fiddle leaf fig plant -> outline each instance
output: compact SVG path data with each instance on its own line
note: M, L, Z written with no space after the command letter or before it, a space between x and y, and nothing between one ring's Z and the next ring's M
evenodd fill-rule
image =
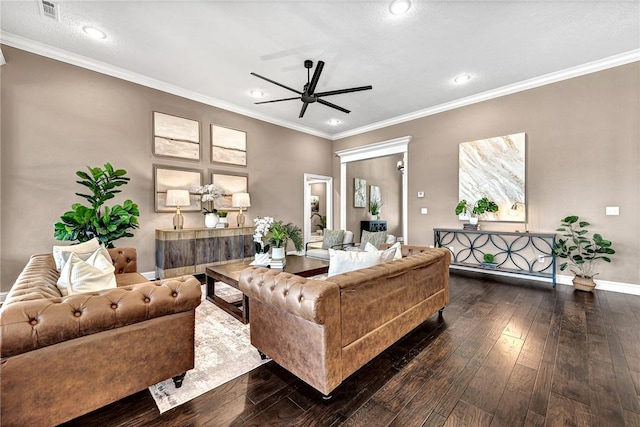
M615 250L611 246L611 241L604 239L601 235L596 233L589 237L587 227L591 225L586 221L580 221L578 216L567 216L561 220L561 226L555 230L565 232L561 235L566 238L559 238L553 248L552 254L556 257L568 260L560 265L560 270L563 271L568 268L577 276L587 278L591 278L600 273L594 273L594 262L600 260L611 263L611 258L608 256L615 254Z
M61 221L54 224L54 238L61 240L84 242L96 238L108 248L114 247L113 242L118 239L125 237L134 237L130 230L139 228L138 218L139 214L138 205L127 199L121 205L103 206L105 202L115 197L116 194L122 192L118 188L128 183L130 178L125 176L127 172L123 169L114 169L110 163L105 163L104 168L96 167L88 167L89 173L77 170L76 174L80 179L77 183L87 188L91 194L74 193L90 202L90 206L86 206L79 203L72 204L71 210L64 213L61 217Z

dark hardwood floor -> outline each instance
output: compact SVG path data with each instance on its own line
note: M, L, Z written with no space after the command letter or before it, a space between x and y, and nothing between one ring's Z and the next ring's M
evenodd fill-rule
M555 290L547 283L467 273L451 273L451 303L446 309L442 320L434 316L355 374L336 390L331 401L325 404L317 392L272 362L264 365L160 416L148 391L143 391L64 425L138 426L504 426L640 426L640 297L604 291L585 293L559 284Z

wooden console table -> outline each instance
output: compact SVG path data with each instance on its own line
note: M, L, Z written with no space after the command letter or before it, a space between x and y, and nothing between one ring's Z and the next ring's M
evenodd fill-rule
M191 228L179 230L169 229L157 229L155 234L156 238L156 249L155 253L156 277L161 278L174 277L187 274L204 274L206 267L213 264L246 259L254 256L253 234L256 227L248 227L211 228Z
M550 278L554 288L556 283L556 261L552 254L552 249L556 240L556 233L477 231L456 229L434 228L434 242L436 247L448 248L452 253L452 265L461 266L486 272L497 271L532 276ZM497 266L493 267L482 266L484 253L490 253L494 255Z

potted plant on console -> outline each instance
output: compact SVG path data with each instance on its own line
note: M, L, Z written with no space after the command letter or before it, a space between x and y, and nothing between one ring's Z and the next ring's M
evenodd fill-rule
M272 246L272 259L277 260L281 260L285 259L285 254L288 241L292 240L297 251L301 251L303 246L302 232L300 228L291 223L284 224L283 221L279 220L273 223L269 232L269 242Z
M560 265L560 270L563 271L568 268L575 274L573 281L573 285L576 289L584 291L592 291L596 286L593 277L598 274L594 272L594 261L601 260L607 262L611 262L609 255L615 254L615 250L611 246L611 241L603 239L601 235L596 233L589 237L587 228L590 224L586 221L580 221L578 216L569 216L561 220L561 226L555 230L564 232L563 238L558 239L554 246L552 253L554 257L566 259L567 261Z
M118 188L128 183L130 178L125 176L127 172L123 169L114 169L110 163L104 163L104 169L97 167L88 167L90 174L79 170L75 174L81 179L75 182L88 188L92 194L75 193L90 202L90 207L77 203L73 204L70 211L65 212L61 217L62 222L57 222L54 226L54 236L57 240L85 242L95 237L108 248L114 248L113 241L125 237L134 237L129 230L139 228L138 218L139 214L139 206L128 199L124 201L122 205L116 204L111 207L102 205L108 200L114 198L116 194L122 192Z
M497 212L499 208L497 204L486 197L482 197L473 204L464 199L459 202L456 207L455 210L456 215L465 214L469 219L469 227L465 225L465 229L477 230L478 216L483 214L486 212Z

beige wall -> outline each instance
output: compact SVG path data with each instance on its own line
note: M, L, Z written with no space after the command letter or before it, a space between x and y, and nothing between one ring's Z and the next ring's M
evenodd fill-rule
M303 226L303 173L331 175L332 145L330 141L274 125L15 49L2 46L7 64L1 67L1 195L1 291L8 290L32 253L49 252L54 244L53 225L72 203L83 202L74 193L84 188L75 183L75 171L110 162L116 167L126 169L131 179L118 202L128 198L139 204L141 229L135 231L135 238L118 240L118 246L135 246L138 250L140 271L154 270L155 228L171 228L172 214L154 212L152 164L197 168L205 171L205 182L209 182L210 170L248 171L252 206L247 213L248 222L257 215L272 215ZM157 158L152 155L152 114L153 110L199 120L201 124L202 161L194 162ZM218 167L209 163L209 123L214 123L246 131L248 135L248 168ZM204 226L203 216L198 213L185 213L185 227Z
M387 221L387 232L396 236L402 236L402 176L396 167L397 162L404 157L400 154L389 156L347 163L347 205L346 228L354 232L355 241L360 242L360 221L369 219L370 185L380 186L382 206L380 219ZM354 178L366 179L367 188L367 206L363 208L353 208L354 194Z
M640 62L615 68L507 96L343 139L334 142L334 151L409 135L413 137L409 145L409 212L408 216L409 242L415 244L433 244L433 227L462 227L454 213L458 195L458 144L465 141L520 132L527 133L527 180L528 222L530 231L554 231L563 217L574 213L589 221L592 229L612 241L617 252L611 264L601 263L599 279L640 285L640 172ZM523 225L513 223L482 223L484 229L513 230ZM620 216L605 216L605 206L620 206ZM332 168L339 189L339 162L336 158ZM425 199L417 199L417 191L425 191ZM420 207L428 207L428 215L420 215Z

